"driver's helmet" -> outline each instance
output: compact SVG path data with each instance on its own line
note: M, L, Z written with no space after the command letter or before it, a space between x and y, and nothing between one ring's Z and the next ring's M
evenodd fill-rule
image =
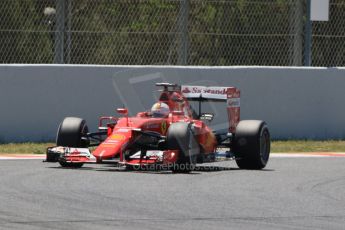
M164 117L168 116L170 111L169 107L166 103L160 102L155 103L152 107L151 110L151 112L153 117Z

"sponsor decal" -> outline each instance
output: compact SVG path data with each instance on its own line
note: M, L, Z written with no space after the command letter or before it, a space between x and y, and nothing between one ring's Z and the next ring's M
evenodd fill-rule
M212 99L226 99L228 90L231 87L215 87L195 86L182 86L181 90L185 97L190 98L196 98L200 97Z
M63 147L65 148L64 152L65 156L81 156L90 157L91 155L90 151L88 150L90 149L84 148L73 148L65 147L67 148Z
M227 106L230 107L240 107L240 98L228 98L227 102Z
M238 88L230 87L228 93L228 98L239 98L240 96L240 90L236 89Z
M73 154L76 155L80 154L80 151L77 149L70 149L71 152L70 153L72 156Z
M181 86L184 87L182 89L182 93L186 94L191 93L191 89L190 91L189 87L185 86Z
M148 150L146 153L146 158L153 158L151 157L157 158L161 160L162 160L163 156L163 151L155 150ZM140 159L141 155L141 151L139 151L134 154L130 156L130 159Z
M204 89L203 93L212 94L216 94L223 95L227 93L227 88L222 87L219 87L215 88L208 88Z
M165 134L167 130L167 122L165 121L163 121L161 125L161 130L162 134Z
M114 134L110 136L110 139L113 140L124 140L125 138L125 136L121 134Z
M206 88L202 86L183 86L182 85L181 90L185 97L193 98L197 98L201 96L203 88Z

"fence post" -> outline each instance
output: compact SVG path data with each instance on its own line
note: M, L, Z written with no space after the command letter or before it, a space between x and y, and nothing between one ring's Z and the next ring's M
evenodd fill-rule
M187 65L188 63L188 56L189 42L188 27L190 0L181 0L180 6L179 19L180 40L179 45L178 61L178 65Z
M290 27L291 33L293 36L292 47L291 60L290 65L295 66L302 66L303 60L303 5L302 0L293 0L292 6L290 10Z
M312 42L312 30L311 11L311 0L307 0L307 19L306 23L305 40L305 44L304 61L304 65L307 66L311 66L311 62L312 62L311 58L312 58L311 54Z
M65 63L68 63L68 65L71 61L71 33L72 15L72 6L71 1L73 0L67 0L67 22L66 39L66 58Z
M54 63L61 64L65 63L64 62L64 40L65 20L65 0L56 0L56 27L55 31L54 58Z

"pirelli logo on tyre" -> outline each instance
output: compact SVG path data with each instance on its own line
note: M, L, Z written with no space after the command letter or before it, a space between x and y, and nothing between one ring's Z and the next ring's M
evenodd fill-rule
M165 134L167 130L167 122L165 121L164 120L161 124L161 130L162 134Z

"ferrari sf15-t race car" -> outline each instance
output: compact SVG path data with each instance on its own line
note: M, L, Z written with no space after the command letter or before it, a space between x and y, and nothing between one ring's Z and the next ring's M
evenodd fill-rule
M117 112L123 117L99 117L99 132L90 132L84 119L73 117L66 117L59 126L56 139L56 146L47 149L46 162L58 162L63 167L72 167L77 168L81 167L86 163L112 163L121 165L131 169L138 169L150 166L159 166L174 172L191 172L197 163L213 162L226 159L235 160L240 169L261 169L265 167L268 161L270 152L270 135L269 130L265 122L260 120L240 120L240 91L234 87L180 86L176 84L164 83L156 83L157 86L162 88L158 102L154 104L151 111L141 112L129 118L127 108L118 108ZM224 113L227 112L228 127L219 131L211 129L209 125L213 118L213 113L202 113L202 104L206 101L216 101L224 102ZM191 100L198 105L197 113L190 105Z

